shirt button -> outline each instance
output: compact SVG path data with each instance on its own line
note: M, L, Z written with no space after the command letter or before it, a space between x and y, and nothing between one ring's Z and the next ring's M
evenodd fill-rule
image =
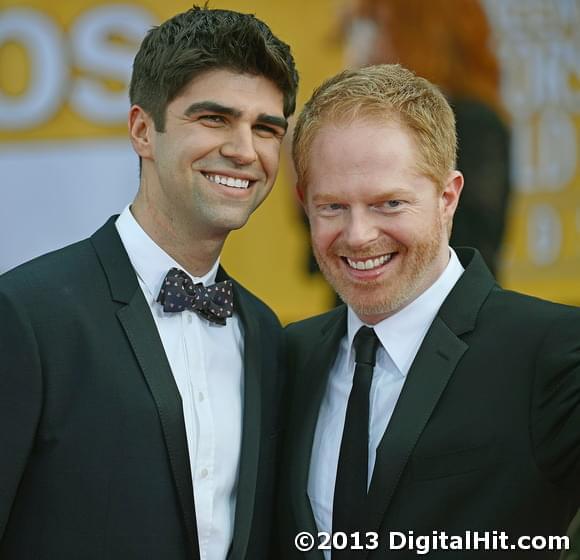
M201 470L200 474L201 478L205 479L208 475L209 474L208 469L205 468Z
M203 402L205 398L204 394L203 392L199 392L198 396L198 400L201 402Z
M190 325L191 324L193 319L192 314L187 314L187 321Z

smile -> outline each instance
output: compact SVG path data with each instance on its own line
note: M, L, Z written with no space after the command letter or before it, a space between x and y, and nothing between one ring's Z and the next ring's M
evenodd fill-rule
M372 270L378 268L391 260L394 254L395 253L390 253L376 257L363 260L359 260L351 259L347 257L343 257L350 268L357 270Z
M246 179L229 176L214 174L203 173L204 177L211 182L229 187L241 189L247 189L250 185L252 181Z

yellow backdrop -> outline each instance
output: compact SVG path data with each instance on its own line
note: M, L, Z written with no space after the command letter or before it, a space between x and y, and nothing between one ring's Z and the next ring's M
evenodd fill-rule
M518 192L512 209L502 279L507 286L551 299L580 304L580 177L577 164L579 80L572 61L580 59L577 45L565 38L570 21L552 21L551 30L562 28L561 50L551 48L532 27L512 36L504 25L517 21L518 13L512 9L511 20L504 14L491 14L499 56L507 86L503 88L504 100L514 119L517 141L516 159ZM24 97L34 79L29 50L36 40L32 30L27 43L1 26L10 14L12 24L27 16L44 30L46 41L39 47L38 56L42 56L42 49L51 48L62 62L53 69L59 80L44 76L53 90L53 98L46 100L46 112L39 111L38 122L25 124L30 115L11 121L9 114L0 115L0 147L47 141L69 143L84 139L124 139L127 135L124 119L113 118L99 122L83 104L91 93L122 96L127 83L109 59L93 60L86 44L87 16L98 14L102 21L124 18L127 24L151 25L191 6L190 2L143 0L116 5L94 0L2 0L0 11L0 94L4 101ZM290 178L288 159L284 156L275 190L245 228L230 235L222 260L227 270L275 309L285 323L328 309L334 297L322 279L307 272L308 236L300 217ZM276 34L292 45L301 78L299 108L320 81L343 68L343 49L337 37L337 15L343 3L339 0L215 0L211 6L254 13L269 24ZM112 51L126 57L135 51L141 37L135 30L120 35L112 28L107 40ZM513 38L524 39L525 49L519 49ZM509 3L524 10L526 1ZM536 68L533 61L543 61L545 68ZM543 89L544 77L553 87ZM125 6L118 14L114 6ZM6 181L3 195L9 195Z

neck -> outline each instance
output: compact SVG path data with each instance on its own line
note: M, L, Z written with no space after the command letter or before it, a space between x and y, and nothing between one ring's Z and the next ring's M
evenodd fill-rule
M219 257L227 235L219 234L212 237L197 230L194 224L184 227L174 222L160 210L147 204L147 201L138 195L130 208L132 214L138 223L154 242L175 260L182 268L192 276L201 277L209 271Z

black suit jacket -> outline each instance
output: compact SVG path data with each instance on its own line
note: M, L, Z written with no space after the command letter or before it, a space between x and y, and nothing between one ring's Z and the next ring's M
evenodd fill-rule
M191 560L199 557L192 483L181 399L152 316L111 218L106 224L89 239L37 259L0 276L0 560L146 560ZM281 328L272 311L234 281L235 301L245 332L244 357L243 432L234 536L228 559L266 559L273 504L272 499L278 427L278 405L281 392L280 359ZM219 270L218 281L225 278L224 270Z
M521 535L563 535L580 502L580 311L500 289L475 251L459 250L459 256L466 270L438 312L410 369L392 417L379 446L368 498L366 530L379 532L380 548L368 554L368 559L417 558L416 551L387 551L387 531L431 535L434 530L462 536L467 531L505 531L514 537ZM346 308L342 306L322 315L288 326L289 376L294 384L286 456L283 469L279 518L280 558L323 559L319 550L299 555L292 542L299 531L317 532L307 492L307 485L313 438L320 404L340 340L346 332ZM558 558L558 552L450 552L432 551L428 558L509 558Z

